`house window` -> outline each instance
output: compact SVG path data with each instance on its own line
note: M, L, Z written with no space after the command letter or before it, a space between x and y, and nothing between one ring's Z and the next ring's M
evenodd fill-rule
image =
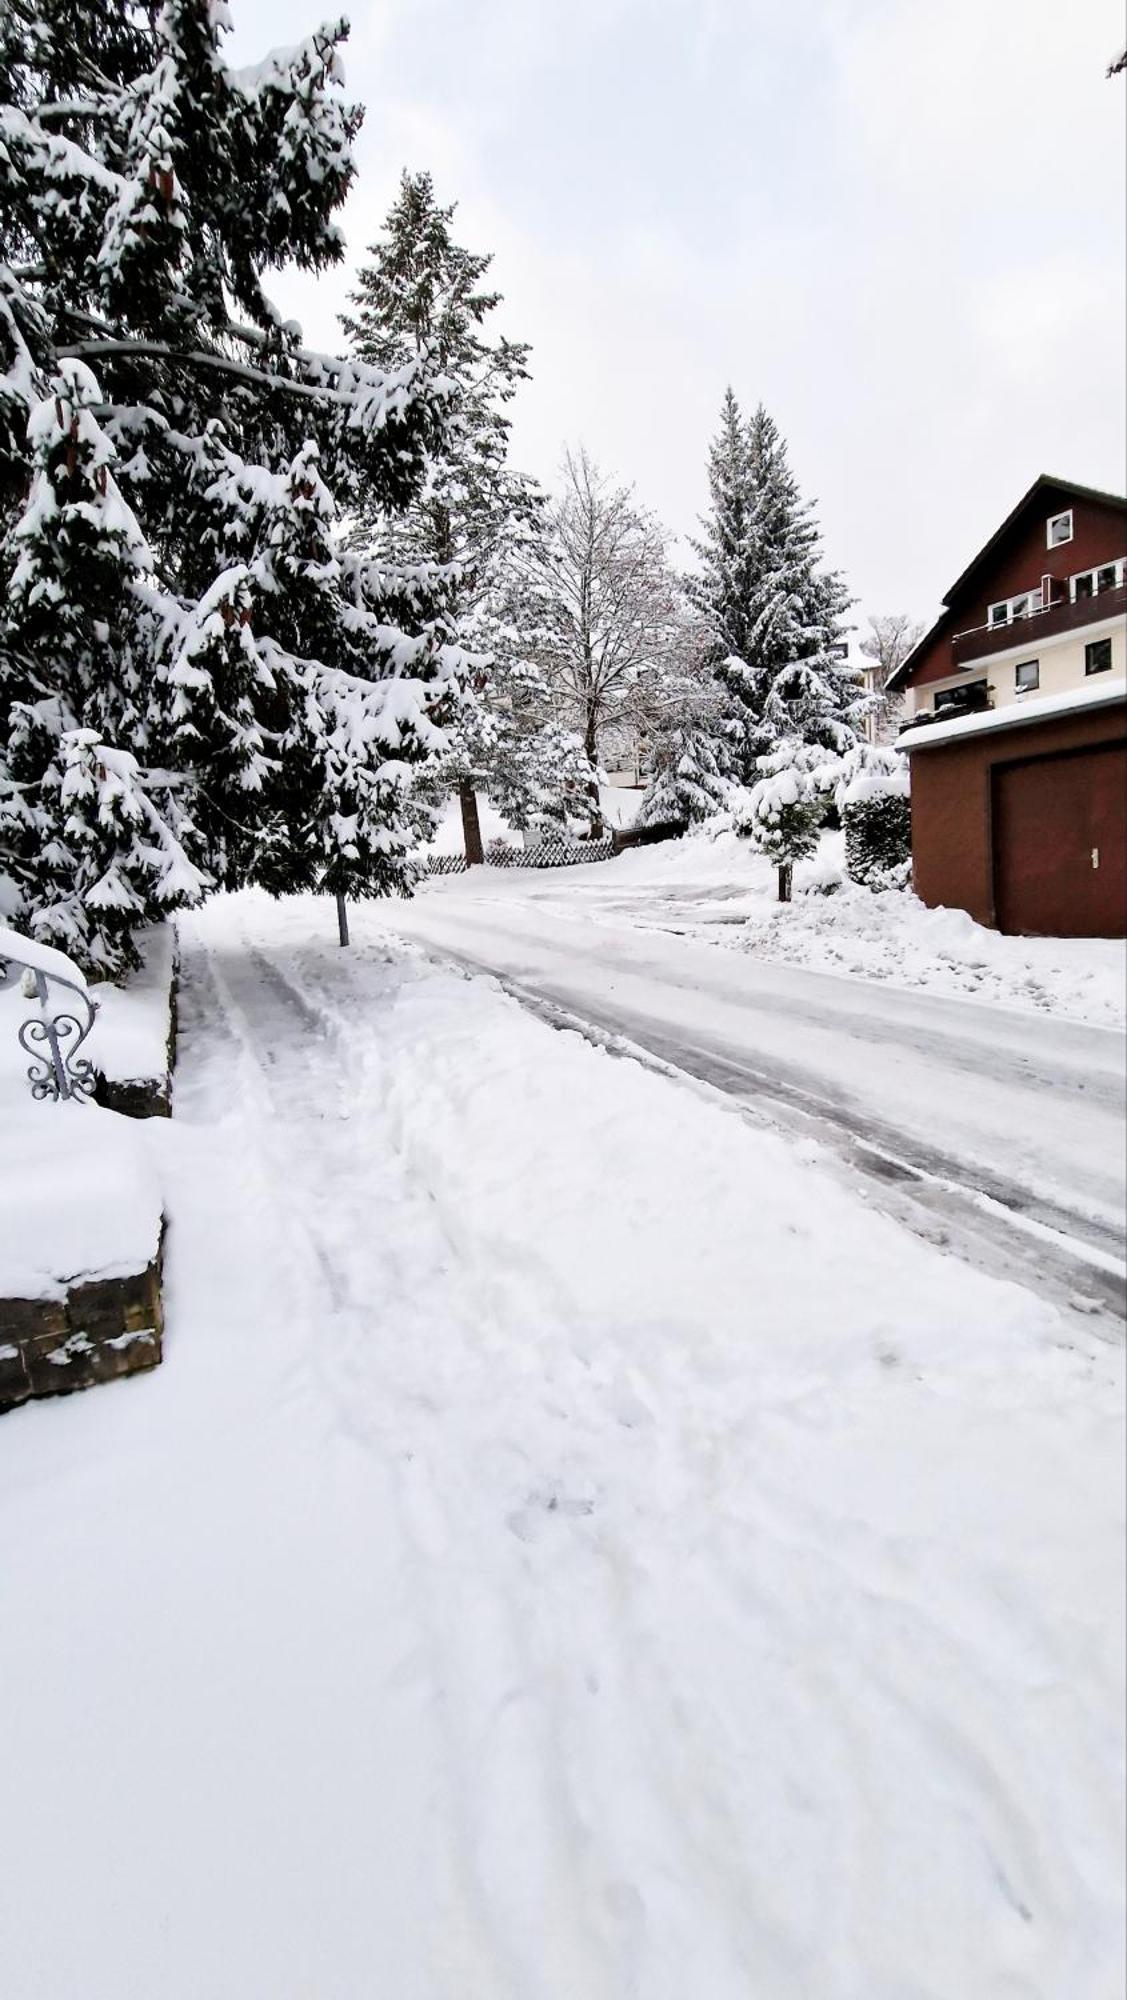
M987 680L983 679L955 687L936 691L934 698L934 713L938 716L946 711L961 714L976 712L989 707L989 692Z
M1039 686L1039 661L1033 660L1018 664L1015 668L1015 687L1018 694L1037 690Z
M1102 638L1085 644L1085 674L1090 675L1110 670L1112 663L1112 643L1110 638Z
M1070 597L1073 602L1084 600L1123 583L1127 572L1127 560L1119 559L1114 561L1074 575L1070 578Z
M1073 516L1072 509L1049 518L1047 523L1046 544L1049 549L1069 543L1073 538Z
M988 608L988 623L993 626L1006 624L1017 618L1029 615L1043 609L1041 587L1035 590L1021 593L1007 600L1003 600L992 604Z

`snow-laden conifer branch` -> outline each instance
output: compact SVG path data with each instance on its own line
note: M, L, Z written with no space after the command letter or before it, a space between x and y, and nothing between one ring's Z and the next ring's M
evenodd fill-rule
M187 0L139 11L126 0L89 0L79 47L73 10L53 10L0 39L0 435L15 474L3 490L0 554L0 824L11 858L14 897L29 919L104 968L128 963L135 924L215 882L299 886L326 881L362 894L400 887L419 822L410 775L439 749L461 662L443 622L459 561L429 562L390 525L422 486L451 395L429 350L389 366L308 349L263 293L263 274L290 259L315 270L341 255L334 215L353 175L350 148L361 115L340 93L339 24L240 72L223 63L224 8ZM346 533L362 506L388 525L376 560L361 561Z

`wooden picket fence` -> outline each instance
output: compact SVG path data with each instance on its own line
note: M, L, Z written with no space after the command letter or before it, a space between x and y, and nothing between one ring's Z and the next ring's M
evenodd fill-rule
M557 833L548 833L531 848L519 847L500 838L490 841L485 850L484 860L486 866L545 869L587 864L609 860L625 849L681 836L686 830L684 824L670 822L642 829L616 830L599 840L578 841ZM468 865L464 854L432 855L417 865L419 878L455 875L467 872Z
M531 848L519 848L500 841L491 842L485 854L485 865L492 867L554 868L609 860L616 851L611 837L598 841L574 842L561 838L550 837ZM441 877L465 873L469 864L462 854L431 855L419 868L423 877Z

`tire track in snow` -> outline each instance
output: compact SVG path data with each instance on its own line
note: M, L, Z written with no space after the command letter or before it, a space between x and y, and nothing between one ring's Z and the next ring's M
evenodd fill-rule
M807 1535L798 1537L753 1482L757 1502L754 1533L774 1539L783 1562L810 1568L822 1578L821 1591L848 1627L851 1602L863 1603L872 1622L897 1637L906 1661L941 1661L948 1699L952 1682L963 1684L968 1720L959 1728L930 1698L925 1685L879 1673L874 1659L863 1727L849 1675L838 1681L831 1661L822 1665L820 1706L796 1710L793 1733L818 1744L817 1771L836 1770L837 1823L853 1826L860 1847L874 1838L875 1826L857 1820L878 1743L900 1741L907 1759L925 1765L924 1751L937 1752L962 1791L978 1801L976 1814L983 1827L983 1864L1018 1922L1028 1922L1029 1899L1043 1909L1054 1901L1054 1873L1018 1800L1022 1790L1021 1753L1012 1740L998 1764L1008 1737L1011 1695L1003 1661L987 1670L979 1635L964 1642L935 1618L925 1598L890 1585L884 1549L870 1542L864 1563L843 1559L835 1545L837 1518L826 1511L810 1520ZM637 1609L624 1621L620 1603L618 1625L631 1634L622 1658L622 1709L647 1723L651 1781L658 1788L663 1818L676 1818L703 1880L730 1881L729 1927L738 1935L740 1864L737 1834L751 1803L738 1810L726 1798L723 1770L711 1786L702 1783L699 1755L691 1771L678 1765L676 1747L683 1733L669 1724L686 1705L675 1677L645 1640L645 1616ZM755 1658L748 1634L787 1629L787 1593L782 1589L756 1599L742 1645ZM795 1913L776 1918L777 1976L781 1982L803 1920ZM763 1963L773 1923L761 1909L746 1940L747 1966ZM731 1578L721 1573L715 1580L713 1618L718 1626L731 1619ZM786 1711L786 1693L765 1664L763 1697L776 1713ZM838 1841L829 1874L836 1881L850 1876L849 1841ZM519 1246L510 1237L494 1246L498 1261L519 1261ZM808 1653L815 1636L800 1626L794 1633L795 1657ZM714 1527L720 1496L713 1494L710 1510ZM819 1957L827 1980L834 1961ZM419 1122L425 1128L427 1108L416 1105ZM819 1921L823 1938L829 1923L824 1910ZM421 1079L412 1075L408 1087L417 1093ZM808 1778L816 1797L820 1781ZM844 1916L840 1944L846 1950Z
M484 1591L466 1568L464 1524L475 1513L473 1482L455 1478L453 1491L441 1498L424 1435L437 1395L400 1370L362 1366L372 1352L371 1319L360 1302L339 1229L327 1239L309 1220L319 1181L340 1188L359 1176L391 1214L405 1197L385 1170L373 1190L371 1156L340 1136L341 1094L367 1080L344 1060L342 1018L247 940L244 973L232 959L207 961L224 1022L240 1047L243 1078L273 1134L263 1149L291 1245L305 1252L304 1313L310 1328L309 1359L341 1429L365 1450L380 1449L392 1467L421 1626L426 1633L433 1712L447 1742L448 1811L439 1820L458 1830L455 1862L462 1887L460 1928L471 1934L470 1958L483 1995L559 2000L581 1990L593 2000L617 2000L622 1991L613 1922L592 1922L576 1858L594 1831L578 1825L564 1764L529 1691L537 1688L541 1668L526 1649L522 1550L504 1593ZM478 1325L465 1321L458 1295L466 1275L439 1250L429 1271L403 1272L394 1290L401 1308L414 1286L434 1309L436 1273L448 1292L441 1304L467 1353ZM322 1141L317 1158L298 1161L284 1143L285 1127L303 1116ZM309 1096L320 1099L329 1070L339 1102L310 1111ZM397 1325L398 1342L418 1351L429 1326L408 1330ZM524 1878L513 1885L514 1818L521 1823L515 1851L524 1855ZM423 1203L412 1223L436 1231L433 1204ZM369 1215L352 1215L352 1240L364 1242ZM536 1475L530 1463L517 1489L526 1497ZM501 1542L518 1551L518 1538L498 1521ZM545 1936L555 1938L555 1962L543 1962ZM372 1259L365 1276L378 1282L387 1273ZM310 1034L325 1060L310 1066ZM329 1315L317 1314L318 1292L330 1303ZM301 1073L313 1067L312 1094Z
M271 1024L265 1060L252 1067L261 1115L255 1136L285 1197L289 1233L311 1232L313 1319L326 1259L338 1272L337 1306L324 1296L312 1361L357 1442L396 1459L401 1536L413 1570L432 1702L449 1750L442 1817L454 1825L466 1923L493 1967L479 1990L493 1996L739 2000L864 1991L867 2000L908 1991L903 1954L885 1987L856 1940L880 1934L896 1842L922 1859L927 1843L910 1821L892 1825L875 1775L892 1745L921 1784L949 1795L924 1813L930 1834L965 1821L982 1841L981 1874L1010 1938L1084 1898L1056 1855L1050 1872L1026 1824L1020 1738L1011 1738L1004 1664L984 1654L978 1605L962 1586L939 1609L906 1588L893 1535L861 1519L846 1543L838 1506L773 1485L765 1426L806 1424L816 1453L826 1385L766 1408L754 1382L743 1401L659 1329L628 1406L573 1282L521 1238L520 1218L460 1213L458 1172L443 1171L449 1133L472 1130L490 1093L519 1090L522 1074L502 1042L470 1081L428 1029L425 984L409 996L420 1052L384 1056L378 1008L402 981L402 966L379 981L372 959L270 958L255 951L229 996L248 1036ZM391 1274L372 1220L405 1212L416 1252ZM965 1695L972 1719L951 1733L952 1687ZM324 1187L341 1190L342 1214L326 1222ZM1055 1989L1083 1992L1063 1960ZM363 1300L386 1285L366 1321ZM1054 1991L1032 1974L1028 1992Z

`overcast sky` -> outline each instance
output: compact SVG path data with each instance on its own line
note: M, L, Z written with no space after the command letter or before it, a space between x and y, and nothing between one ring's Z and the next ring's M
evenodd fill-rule
M349 265L315 284L293 272L275 276L272 293L318 345L335 345L351 268L382 223L402 167L431 170L440 199L458 201L457 240L494 255L507 333L533 342L533 376L517 404L513 458L550 484L565 442L581 441L683 537L705 503L705 454L726 382L748 408L763 400L785 433L802 490L817 500L829 558L844 571L862 613L903 608L923 617L1039 471L1124 490L1125 79L1104 76L1122 33L1120 0L617 0L356 0L345 58L349 95L367 105L355 188L343 215ZM233 0L229 58L243 63L303 36L323 17L317 0Z

